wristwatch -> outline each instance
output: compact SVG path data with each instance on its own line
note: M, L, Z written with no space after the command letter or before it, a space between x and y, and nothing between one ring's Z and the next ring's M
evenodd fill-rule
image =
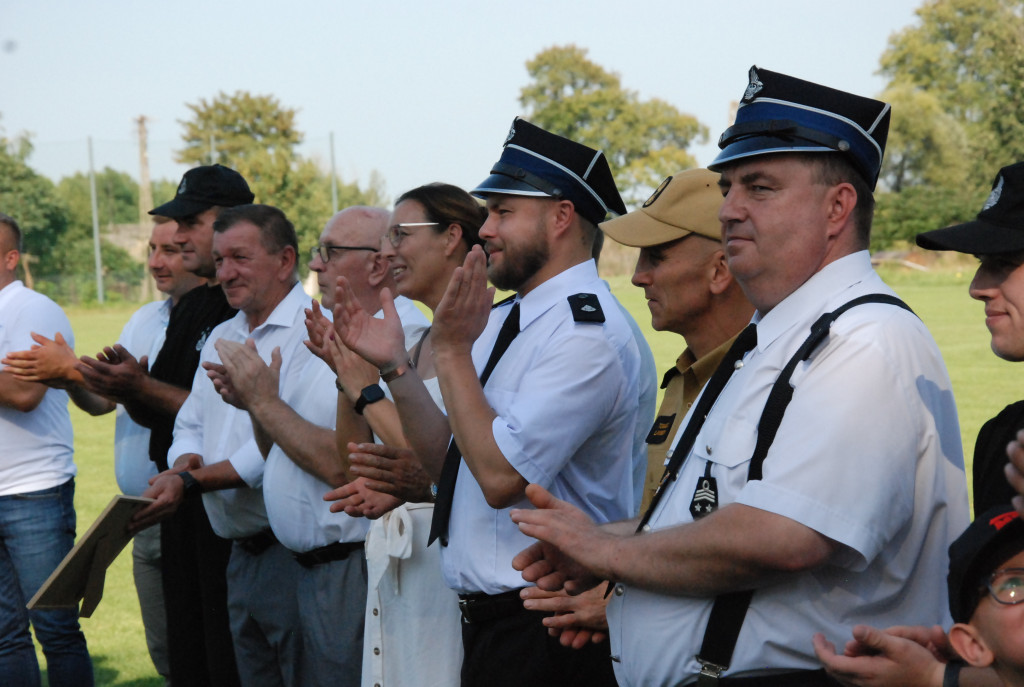
M184 471L177 474L182 480L184 484L184 496L187 497L194 493L201 493L202 491L201 485L191 473L187 471Z
M366 406L384 399L385 395L383 389L377 384L372 384L363 388L358 399L354 405L354 411L358 414L362 415Z

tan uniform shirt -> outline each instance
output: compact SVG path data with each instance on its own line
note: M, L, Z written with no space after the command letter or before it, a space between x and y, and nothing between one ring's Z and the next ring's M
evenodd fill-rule
M673 444L673 438L684 417L736 338L735 335L698 361L688 347L677 360L675 367L668 370L663 379L661 387L665 392L653 426L647 437L648 451L648 462L642 503L639 512L645 513L663 475L669 447Z

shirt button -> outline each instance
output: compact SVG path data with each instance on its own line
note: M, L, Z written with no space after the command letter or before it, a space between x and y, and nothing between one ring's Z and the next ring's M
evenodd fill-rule
M713 453L713 450L711 446L710 445L706 445L706 452L709 456L710 455Z
M742 368L744 364L742 360L737 360L734 364L734 370L738 370Z
M374 655L380 655L380 649L376 647L373 650Z
M624 593L624 589L623 585L619 584L618 583L615 588L614 592L616 596L622 596Z
M647 533L651 531L651 528L649 524L645 524L642 528L642 530L640 531Z
M372 610L372 614L375 616L377 616L379 615L379 611L377 608L373 608Z

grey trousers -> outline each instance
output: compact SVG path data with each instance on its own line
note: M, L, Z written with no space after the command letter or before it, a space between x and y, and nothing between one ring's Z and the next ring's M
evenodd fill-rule
M304 679L301 668L304 663L304 648L298 604L297 585L302 568L287 549L277 542L257 555L249 554L236 541L233 545L227 569L228 607L231 631L240 680L243 687L302 687L315 684Z
M165 678L165 684L170 685L169 677L170 673L167 644L167 620L164 599L161 566L160 526L154 526L141 531L133 538L133 574L143 622L147 647L152 661L158 673Z

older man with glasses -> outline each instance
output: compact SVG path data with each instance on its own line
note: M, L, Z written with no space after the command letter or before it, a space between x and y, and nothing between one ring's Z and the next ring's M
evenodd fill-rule
M359 685L362 656L363 620L367 588L364 542L369 521L330 511L323 494L348 482L345 465L335 440L336 420L351 421L361 409L335 386L335 379L321 359L311 356L278 382L269 366L246 345L224 342L219 349L235 402L249 412L260 439L260 448L266 460L262 489L272 532L301 565L296 584L303 648L302 684ZM380 208L351 207L333 216L324 227L319 244L311 249L309 268L316 273L324 310L332 310L337 279L344 275L366 310L380 312L380 291L386 287L394 288L388 261L379 250L390 213ZM410 347L427 325L426 319L407 298L395 300ZM309 310L310 321L320 319Z

